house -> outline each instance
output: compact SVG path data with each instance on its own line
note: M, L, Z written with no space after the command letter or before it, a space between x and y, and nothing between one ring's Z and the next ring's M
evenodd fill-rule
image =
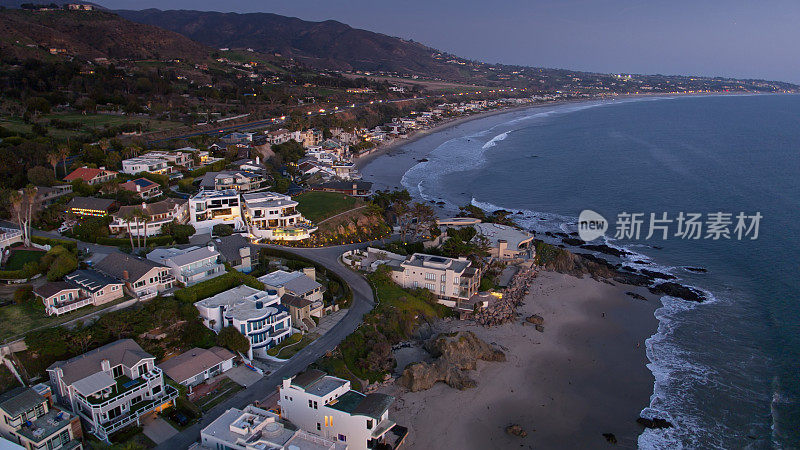
M79 269L65 276L64 280L69 283L79 287L81 295L91 300L91 304L98 306L115 300L124 296L124 284L119 280L93 270L87 269Z
M358 179L362 176L358 172L354 164L350 162L337 162L339 163L332 164L331 167L335 176L344 180L351 180Z
M209 349L194 348L177 356L172 357L157 366L170 378L181 385L192 387L229 370L233 367L235 355L222 347L215 346Z
M110 233L119 234L129 232L135 236L152 236L161 234L163 226L174 221L181 224L185 223L188 218L188 201L180 199L168 198L157 202L133 206L121 206L118 212L112 214L112 221L109 225ZM146 224L143 220L127 222L126 217L131 217L140 212L146 214L148 218Z
M66 206L66 212L73 214L80 217L102 217L108 215L113 206L117 203L114 200L108 199L89 197L74 197Z
M239 200L239 195L237 191L232 189L227 189L218 191L214 190L202 190L189 199L189 223L193 225L199 232L207 232L212 229L214 225L221 224L233 225L237 229L244 229L244 222L242 221Z
M284 379L278 391L282 418L313 434L345 444L349 450L355 450L376 448L379 444L385 444L392 449L393 433L387 434L397 424L388 417L388 411L395 399L391 396L379 393L373 393L366 395L351 389L350 381L328 375L321 371L312 369L293 377Z
M287 142L292 139L291 134L287 129L282 128L277 130L266 132L267 142L272 145L276 145L281 144Z
M334 192L357 197L365 197L372 194L372 182L356 181L330 181L309 187L311 190L329 192Z
M533 234L523 230L510 226L491 223L480 223L473 225L478 234L472 239L474 240L482 238L486 240L488 252L491 257L503 260L522 258L532 258L535 251L531 244L534 238Z
M225 274L225 269L220 260L220 254L210 246L198 247L194 246L186 249L166 248L158 248L147 254L147 259L156 263L169 267L171 273L177 281L188 286Z
M262 291L245 285L241 285L200 301L193 303L197 308L204 323L207 327L218 333L223 327L232 326L241 332L250 341L250 348L247 355L248 360L254 357L266 357L266 351L279 343L292 334L292 322L288 311L280 302L280 297L275 290Z
M97 185L114 179L118 174L118 172L107 170L103 167L99 168L89 168L85 166L72 171L71 173L64 177L64 180L70 182L77 180L81 180L90 185Z
M233 269L246 273L252 272L253 258L258 258L258 249L251 246L247 238L235 234L229 236L217 237L208 242L208 245L214 248L220 255L222 260L230 264Z
M233 162L231 164L234 168L240 170L260 173L265 171L265 166L261 163L259 155L254 158L256 159L240 159Z
M323 438L285 423L278 414L249 405L242 410L235 408L229 409L200 431L200 441L202 448L213 449L248 450L348 450L346 444Z
M268 188L268 181L266 176L260 172L253 172L241 170L233 170L231 171L209 172L204 175L200 183L201 189L216 190L224 190L233 189L239 192L251 192Z
M281 297L281 303L288 308L293 323L295 327L303 331L307 331L316 327L316 324L312 318L311 308L315 303L305 298L299 297L286 293ZM316 311L315 317L321 317L323 311ZM318 301L318 309L321 309L322 303Z
M67 185L43 186L38 186L36 194L36 203L43 208L54 204L62 197L73 192L72 184L65 184Z
M0 256L8 248L10 248L13 244L22 242L22 231L19 229L0 227Z
M456 307L459 301L467 300L478 291L478 286L480 282L480 270L471 266L471 262L465 258L456 259L419 253L414 253L398 264L390 264L391 271L390 275L394 282L404 288L424 288L429 290L437 296L439 303L452 307Z
M47 449L52 450L81 450L83 435L80 420L77 416L61 410L53 406L50 388L46 385L39 384L33 387L18 387L0 395L0 435L9 441L17 444L27 450ZM6 448L1 441L0 448Z
M312 232L316 231L316 227L311 224L296 209L298 202L292 200L290 196L273 192L263 192L242 194L242 199L244 206L244 216L251 238L258 240L262 239L273 240L300 240L308 238Z
M111 277L121 280L130 293L142 300L147 300L174 286L175 278L170 272L170 268L148 260L121 253L111 253L92 265L94 269Z
M315 280L315 269L311 267L299 271L289 272L281 270L277 270L262 276L258 279L269 289L273 289L278 291L280 296L287 293L316 302L322 300L324 289L322 285Z
M47 368L51 386L60 404L64 405L86 422L89 431L107 444L111 434L131 424L139 424L141 417L171 406L178 395L178 390L164 383L163 373L155 364L155 358L143 350L133 339L122 339L65 361L58 361Z
M161 196L163 193L159 184L148 179L144 178L138 178L119 185L120 188L127 191L136 193L139 198L146 200L152 199Z
M41 299L45 306L46 313L49 315L59 315L76 310L82 307L87 306L92 304L91 299L81 295L80 288L76 285L62 281L57 281L53 282L48 282L34 289L35 296Z
M173 165L183 167L187 169L192 169L194 166L194 149L189 148L188 151L177 150L172 152L162 151L151 151L144 155L145 158L154 158L166 160Z
M122 160L122 172L127 174L134 175L142 172L146 172L160 174L169 174L172 170L166 159L158 158L138 157Z
M234 132L229 134L222 137L219 141L225 145L247 144L253 141L253 137L254 133L246 132Z

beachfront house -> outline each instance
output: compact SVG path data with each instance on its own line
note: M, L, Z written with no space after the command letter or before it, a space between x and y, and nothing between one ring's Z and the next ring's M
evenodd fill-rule
M134 157L122 161L122 172L127 174L134 175L142 172L146 172L160 174L168 174L173 170L165 159L153 157Z
M285 423L278 414L248 404L243 410L235 408L229 409L200 431L200 441L202 448L213 449L248 450L345 450L349 448L346 444L318 436Z
M347 445L348 450L372 449L383 443L393 449L394 434L389 432L397 424L389 418L388 410L395 399L391 396L380 393L363 394L351 389L350 381L328 375L318 370L312 369L284 380L278 390L279 398L278 403L281 409L281 417L302 429L314 434Z
M137 297L141 300L147 300L153 298L162 292L173 287L176 278L170 273L170 268L152 261L121 253L112 253L93 264L93 269L123 282L130 294Z
M273 290L264 291L242 285L194 303L199 312L204 324L217 333L224 327L231 326L240 331L250 341L250 348L246 356L249 360L255 357L266 357L266 351L279 343L292 334L292 323L288 310L280 303L280 297L277 292Z
M220 254L212 247L208 246L198 247L194 246L185 249L169 248L157 248L147 254L147 259L170 268L170 272L178 282L188 286L225 274L225 269L220 259Z
M103 167L97 168L89 168L85 166L76 169L64 177L64 181L71 182L77 180L81 180L90 185L94 185L101 184L116 178L118 172L107 170Z
M297 209L298 202L292 200L290 196L267 191L262 192L242 194L242 200L244 208L244 216L251 238L255 240L299 240L306 239L317 229L307 221Z
M178 390L164 383L162 371L155 364L155 357L146 352L132 339L122 339L65 361L58 361L47 368L52 390L60 403L82 418L88 426L88 430L101 440L108 443L111 434L131 424L139 424L142 417L170 406L178 395Z
M44 384L39 384L32 387L17 387L0 395L0 436L28 450L46 449L51 450L81 450L83 435L80 420L77 416L53 407L50 387ZM0 448L5 448L0 439Z
M321 284L316 281L315 267L309 267L299 271L288 272L283 270L276 270L258 278L267 288L276 290L281 296L287 293L299 297L307 299L313 302L321 302L323 298L324 288Z
M232 269L247 273L252 272L253 258L257 258L258 254L258 249L252 247L248 239L240 235L233 235L214 238L206 244L215 249L220 255L221 259L231 265Z
M524 258L530 259L536 254L531 244L534 238L533 234L523 230L510 226L492 223L479 223L474 225L477 234L472 240L477 240L481 238L485 239L489 256L502 260L506 260Z
M450 307L456 307L458 302L467 300L477 293L481 275L480 270L472 265L468 259L462 257L457 259L418 253L406 257L402 262L389 264L391 279L401 287L410 289L421 288L427 289L436 295L438 302Z

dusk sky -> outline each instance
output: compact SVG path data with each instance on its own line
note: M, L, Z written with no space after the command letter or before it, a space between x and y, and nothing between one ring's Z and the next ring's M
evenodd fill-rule
M670 1L652 0L494 0L422 0L390 1L360 0L341 1L321 0L226 0L94 0L110 9L187 9L235 12L270 12L315 21L334 19L356 27L413 40L465 57L490 62L604 72L714 75L747 78L760 78L800 82L800 0L715 0Z

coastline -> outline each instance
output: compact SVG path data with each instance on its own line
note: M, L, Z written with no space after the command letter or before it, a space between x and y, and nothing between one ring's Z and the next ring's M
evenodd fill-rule
M660 306L659 297L648 292L646 288L608 284L586 277L580 278L541 270L519 310L520 316L515 322L493 327L483 327L472 322L445 320L435 325L436 332L473 331L479 338L506 352L506 362L479 362L477 370L468 373L477 383L477 387L460 391L439 382L427 391L409 392L395 383L380 390L398 398L391 412L394 420L410 429L407 445L411 448L507 448L514 446L555 448L565 446L591 448L607 445L603 433L613 433L622 448L635 448L642 429L636 422L643 407L648 404L655 378L646 367L645 341L658 325L653 312ZM544 332L540 333L524 320L533 313L544 317ZM518 424L528 433L524 438L507 434L505 430L510 424ZM626 291L631 291L646 297L647 301L633 299Z

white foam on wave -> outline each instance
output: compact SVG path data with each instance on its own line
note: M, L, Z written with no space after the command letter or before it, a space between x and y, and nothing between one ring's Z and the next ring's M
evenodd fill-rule
M493 147L497 144L497 142L504 140L508 137L509 132L504 132L494 137L482 146L482 149L487 149Z

